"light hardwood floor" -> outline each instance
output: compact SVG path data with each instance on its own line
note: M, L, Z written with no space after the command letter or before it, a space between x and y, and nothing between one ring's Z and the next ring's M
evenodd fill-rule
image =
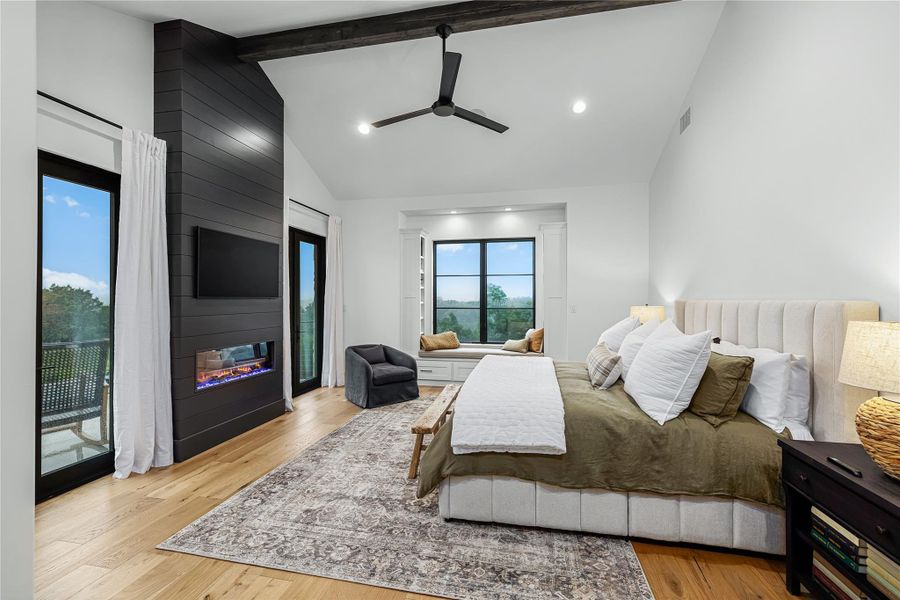
M35 577L36 599L106 600L110 599L163 600L339 599L408 600L430 598L421 595L158 550L155 546L248 484L345 423L359 409L343 399L343 389L319 389L295 399L295 410L186 462L121 481L106 477L39 505L36 510L36 554ZM641 542L633 543L657 599L705 600L790 598L783 584L783 562L772 558ZM437 393L439 388L423 388L423 393Z

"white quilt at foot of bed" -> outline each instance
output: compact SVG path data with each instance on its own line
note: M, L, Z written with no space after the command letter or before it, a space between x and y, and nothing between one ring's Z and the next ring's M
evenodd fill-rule
M511 357L485 356L468 377L455 401L451 445L455 454L486 452L530 453L559 455L566 453L566 447L563 403L552 359L544 357Z

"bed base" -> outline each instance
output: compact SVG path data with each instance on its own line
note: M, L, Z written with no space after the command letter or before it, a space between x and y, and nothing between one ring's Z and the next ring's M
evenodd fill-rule
M503 476L447 477L439 486L439 513L445 519L456 519L537 527L706 545L780 555L785 553L784 510L760 503L713 497L680 495L676 496L628 492L614 492L597 489L570 489Z

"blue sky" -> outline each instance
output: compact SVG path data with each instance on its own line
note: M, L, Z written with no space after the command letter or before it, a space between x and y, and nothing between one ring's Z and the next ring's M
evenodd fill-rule
M438 296L461 301L478 301L479 287L477 276L480 270L480 245L476 243L462 243L440 244L436 244L436 275L473 275L477 277L459 277L439 278L438 283ZM489 277L489 283L495 283L502 286L509 297L531 297L533 289L532 277L505 277L491 278L490 274L520 274L533 272L533 241L518 242L492 242L487 244L487 270Z
M43 176L43 266L42 272L44 288L52 284L65 285L89 290L106 304L109 300L110 262L110 196L108 192L50 177Z
M299 268L300 272L299 293L301 306L305 305L313 300L315 295L315 246L305 242L301 242L299 252Z

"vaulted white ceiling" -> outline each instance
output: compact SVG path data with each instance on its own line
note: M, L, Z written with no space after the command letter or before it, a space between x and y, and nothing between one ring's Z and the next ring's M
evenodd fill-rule
M440 74L440 39L435 38L270 61L261 64L285 99L286 131L337 199L373 198L551 188L648 181L671 129L677 121L683 101L720 15L722 3L681 2L452 35L447 48L463 55L454 101L467 109L478 109L511 128L501 135L455 118L441 118L430 114L360 135L357 125L429 106L436 99ZM588 104L585 113L575 116L570 107L577 97Z
M338 200L552 188L648 181L667 138L678 119L684 99L719 18L724 2L686 1L458 34L448 39L448 49L463 54L454 100L466 109L480 110L511 128L501 135L458 119L427 115L360 135L357 125L429 106L436 99L441 67L439 37L261 62L285 100L286 132ZM99 3L153 21L182 18L237 36L422 7L442 2L117 2ZM584 99L588 109L579 116L570 111L574 99Z
M239 37L403 11L450 3L457 0L177 0L93 0L95 4L153 22L184 19L232 36Z

